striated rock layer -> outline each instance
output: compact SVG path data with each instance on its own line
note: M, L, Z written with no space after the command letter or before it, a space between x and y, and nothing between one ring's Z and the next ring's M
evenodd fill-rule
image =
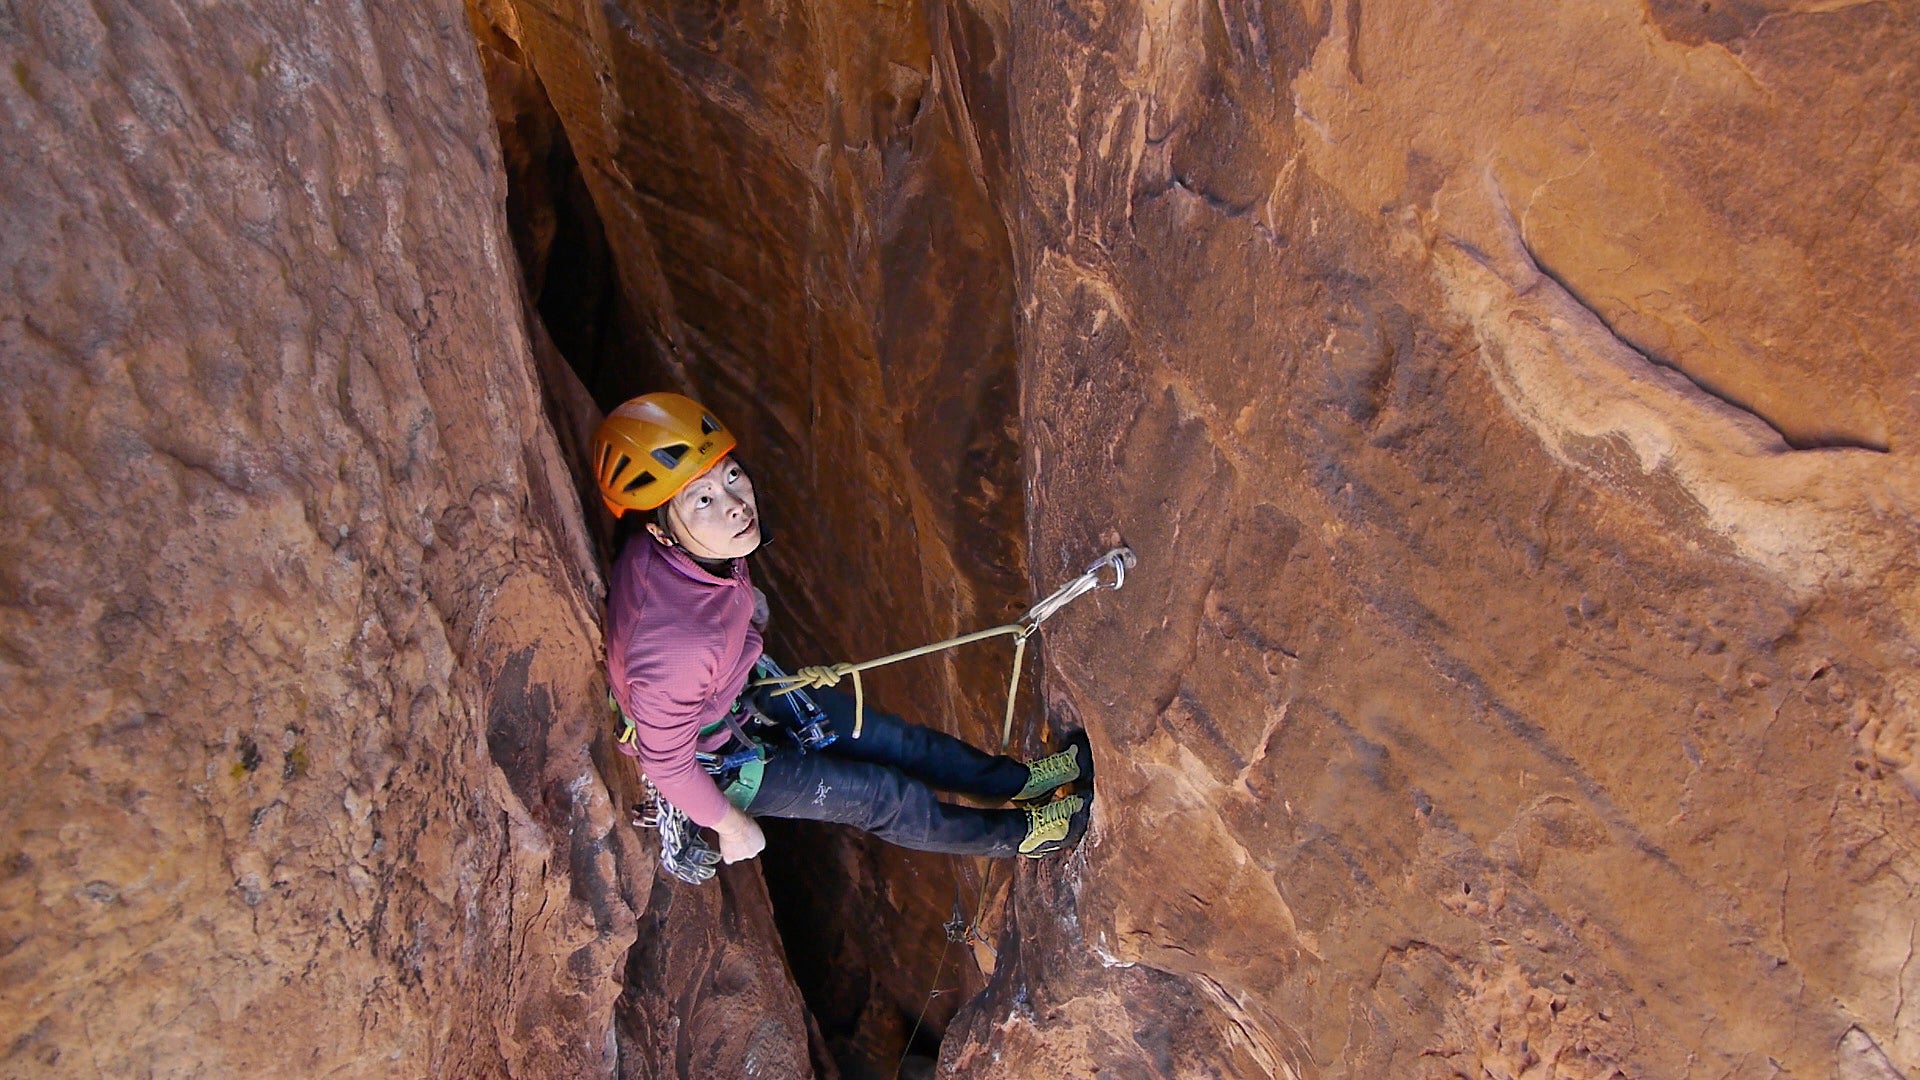
M0 706L7 826L0 865L0 1073L10 1076L582 1076L611 1071L618 974L652 878L646 853L612 808L588 747L605 714L597 665L599 578L533 376L501 206L500 166L471 35L457 3L174 5L50 1L0 6L0 139L4 479L0 479Z
M1050 628L1049 709L1091 729L1104 788L1090 845L1016 897L1020 956L958 1020L942 1060L955 1075L1085 1075L1098 1066L1153 1076L1903 1076L1920 1067L1920 1024L1901 1006L1915 990L1916 764L1920 411L1920 110L1920 25L1907 5L1605 3L1564 10L1480 0L1453 5L1069 4L1016 7L1011 27L1024 419L1036 577L1047 579L1113 527L1142 558L1129 590Z

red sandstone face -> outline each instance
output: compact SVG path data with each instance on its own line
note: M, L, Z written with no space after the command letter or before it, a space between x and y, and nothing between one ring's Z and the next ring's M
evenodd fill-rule
M649 855L619 817L589 749L604 716L592 552L534 380L498 207L502 188L474 46L454 4L375 3L359 13L273 4L169 7L53 1L3 15L9 151L0 188L9 459L0 531L7 813L0 891L0 1073L9 1076L581 1076L606 1072L616 982L650 883Z
M196 14L52 1L12 18L4 220L13 478L0 519L11 839L1 878L0 1059L9 1075L802 1075L831 1058L891 1070L921 1013L953 1075L1634 1076L1897 1076L1920 1067L1914 980L1916 490L1920 33L1899 5L1363 5L606 5L575 0L472 0L485 76L454 4L376 4L365 19L257 5ZM563 457L597 418L537 321L522 328L508 226L528 290L604 397L684 382L742 429L785 528L761 559L787 660L858 659L995 622L1120 538L1142 557L1127 589L1048 623L1043 701L1022 746L1065 724L1090 730L1103 786L1089 843L1070 860L992 872L831 836L776 832L766 859L784 922L751 867L704 891L654 884L650 847L623 823L635 783L604 745L593 551ZM986 649L871 680L872 695L982 744L992 742L1006 657ZM949 951L941 926L958 907L982 932Z

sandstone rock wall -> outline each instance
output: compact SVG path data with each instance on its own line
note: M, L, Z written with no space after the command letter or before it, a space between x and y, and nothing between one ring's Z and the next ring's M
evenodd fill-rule
M1050 629L1049 708L1089 726L1104 772L1093 840L1080 857L1019 891L1020 957L958 1021L944 1060L955 1075L1083 1074L1102 1064L1167 1076L1900 1076L1920 1066L1920 1034L1910 1013L1915 838L1916 604L1920 117L1912 109L1920 30L1908 5L1406 5L1179 3L1025 6L1011 17L1013 162L1027 200L1018 219L1020 338L1035 577L1046 580L1113 526L1142 557L1129 590Z
M1920 27L1906 4L1589 5L1240 3L712 6L509 0L454 3L173 9L55 0L0 8L6 447L0 550L0 706L11 829L0 865L0 1063L9 1075L806 1075L820 1051L792 982L807 988L837 1056L891 1063L923 1003L950 1075L1898 1076L1920 1067L1920 1032L1905 1011L1916 917L1916 488ZM1087 601L1048 626L1047 722L1089 729L1103 770L1094 834L1075 857L995 875L837 837L822 850L780 833L767 857L795 970L786 971L756 867L698 891L655 881L647 845L621 821L634 780L604 744L595 561L566 466L593 414L519 297L475 26L521 186L518 245L537 295L567 243L520 167L558 152L549 101L602 224L619 294L555 336L629 348L595 355L603 398L667 381L704 395L738 427L781 539L759 560L790 660L863 657L1002 619L1120 538L1142 557L1125 593ZM1005 655L985 649L872 681L874 697L981 743L992 740ZM987 941L945 953L939 923L985 895Z
M1914 431L1914 24L1901 5L1604 5L1553 14L1489 2L1405 11L1365 4L925 5L918 9L513 5L613 235L624 288L661 367L747 417L759 452L830 491L841 462L862 461L863 491L937 495L951 472L905 469L885 424L905 417L891 310L916 314L932 341L955 337L937 302L887 306L916 275L950 296L993 269L989 249L956 263L949 244L887 246L925 217L972 236L1008 223L1036 591L1121 537L1144 558L1131 589L1053 626L1048 704L1055 725L1087 724L1106 767L1095 841L1081 859L1021 880L1010 908L987 905L989 992L962 1015L944 1061L958 1075L1141 1067L1157 1075L1678 1075L1692 1065L1727 1073L1890 1074L1916 1060L1904 1000L1913 815ZM908 589L847 606L874 564L773 552L778 588L834 646L921 610ZM790 937L804 984L870 1029L907 989L859 970L875 952ZM944 891L851 850L813 876L891 882L904 907L945 906ZM906 435L983 422L988 406L964 395ZM904 539L878 523L847 533L876 561ZM908 551L943 567L951 542Z
M605 713L597 666L599 578L533 376L502 215L500 166L471 35L457 3L166 5L50 1L0 6L0 177L0 333L4 511L0 516L0 698L7 822L0 890L0 1073L11 1076L603 1076L613 1067L617 975L651 879L646 853L614 814L588 746Z

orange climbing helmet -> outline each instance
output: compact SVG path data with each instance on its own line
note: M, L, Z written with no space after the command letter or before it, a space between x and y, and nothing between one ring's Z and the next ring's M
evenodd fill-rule
M606 505L616 518L628 510L647 511L658 507L732 451L738 443L734 436L698 403L677 393L657 392L632 398L605 419L594 436L591 450L596 479Z

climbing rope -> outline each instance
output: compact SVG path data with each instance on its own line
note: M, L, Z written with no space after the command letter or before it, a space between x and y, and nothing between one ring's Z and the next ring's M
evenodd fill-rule
M946 942L937 965L929 994L918 1015L906 1041L906 1048L895 1070L896 1076L903 1070L907 1056L911 1054L913 1043L936 997L945 991L939 985L954 945L968 945L976 941L985 942L985 937L979 934L978 921L985 905L993 864L990 860L982 872L980 894L974 905L975 916L969 921L963 908L960 881L955 879L955 896L952 917L944 926Z
M1018 688L1027 638L1037 631L1043 622L1079 597L1100 589L1119 590L1124 584L1127 570L1137 564L1136 556L1125 546L1110 550L1078 576L1030 608L1015 622L963 635L856 664L844 663L799 668L793 675L756 679L752 685L774 687L776 697L800 690L835 686L845 675L853 676L855 707L853 738L860 738L864 717L864 696L860 672L999 636L1014 636L1015 647L1000 748L1003 753L1009 745ZM1102 580L1102 571L1111 571L1111 581Z

